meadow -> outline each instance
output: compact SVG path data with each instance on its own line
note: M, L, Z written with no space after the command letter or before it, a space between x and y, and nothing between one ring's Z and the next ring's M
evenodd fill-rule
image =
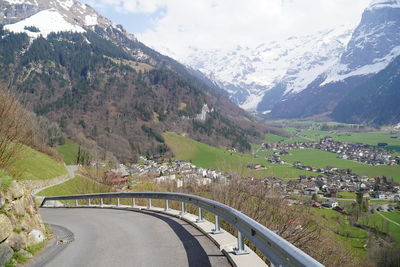
M13 170L15 180L41 180L54 178L59 176L66 175L67 171L63 163L57 161L51 157L47 155L37 151L29 147L24 147L24 149L11 167Z
M80 194L99 193L110 192L111 188L105 185L96 182L92 180L85 177L80 176L76 176L76 177L64 183L50 187L44 190L39 193L40 196L58 196L67 195Z
M291 154L283 156L282 155L282 159L287 162L292 163L299 161L306 165L308 165L319 168L324 168L328 166L334 166L341 169L351 169L355 173L360 175L364 174L370 177L382 176L386 176L392 178L395 182L400 182L400 165L392 166L388 166L384 165L374 166L365 164L358 162L337 158L337 154L325 151L314 149L298 149L287 151Z
M68 165L72 165L76 164L79 147L76 143L69 139L66 139L66 140L65 144L62 145L57 147L57 151L64 157L64 162Z
M376 228L377 229L382 232L388 233L389 235L393 237L397 245L400 245L400 226L397 225L387 220L377 213L374 213L376 214L366 216L361 218L358 223L365 225ZM394 212L381 212L384 216L396 222L400 223L400 213Z
M350 225L346 216L340 213L330 209L312 209L316 215L317 222L323 227L324 230L328 231L334 235L340 243L347 247L353 254L361 259L365 254L367 250L363 247L367 242L368 237L367 232L359 228Z
M222 148L213 147L196 141L171 132L168 132L163 135L167 144L171 149L175 156L175 160L182 160L190 162L199 167L215 169L226 172L234 172L239 174L242 176L252 176L258 178L272 176L284 178L286 179L297 178L301 175L311 175L314 173L306 171L299 170L287 165L274 165L267 163L266 159L262 157L255 157L251 154L247 154L232 152ZM246 166L250 163L253 163L262 165L268 167L267 169L259 170L251 170Z

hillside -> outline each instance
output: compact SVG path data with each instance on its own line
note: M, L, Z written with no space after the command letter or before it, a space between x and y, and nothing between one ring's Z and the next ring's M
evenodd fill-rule
M261 138L263 129L254 119L223 96L216 93L215 85L204 77L199 77L179 63L154 51L138 41L133 36L96 13L91 8L90 14L97 17L97 24L91 25L85 24L78 15L79 3L75 1L71 12L67 12L54 1L40 1L36 4L26 1L22 4L5 2L0 5L6 9L15 8L19 18L12 21L3 18L1 22L6 24L0 31L0 80L25 97L35 112L57 122L66 133L75 140L92 140L105 151L109 151L122 160L134 160L138 154L151 155L161 155L168 152L161 134L163 131L173 130L209 144L235 147L243 151L250 150L250 139ZM43 25L41 20L46 19L37 9L42 10L51 6L51 17L60 17L56 13L64 17L63 25L68 25L69 32L54 33L56 30ZM23 7L35 15L17 11ZM33 16L41 16L39 21Z
M44 180L53 178L67 174L67 171L63 163L59 162L47 155L33 149L29 147L25 147L23 151L17 156L17 159L11 168L16 174L16 180Z
M313 175L312 172L305 171L296 169L289 165L274 165L267 162L264 157L256 158L251 155L236 152L232 152L222 148L213 147L176 134L176 133L169 132L164 134L166 141L166 143L171 149L174 154L176 160L180 160L189 161L198 167L215 169L220 171L237 173L243 177L248 176L252 176L258 178L273 177L277 177L285 179L291 179L299 177L301 175ZM267 167L266 169L256 170L252 170L247 167L249 163L259 164Z
M400 97L400 93L399 89L400 85L400 57L397 57L388 67L376 75L367 80L353 90L341 101L338 104L333 111L331 116L337 121L376 124L388 124L399 121L400 107L398 104Z

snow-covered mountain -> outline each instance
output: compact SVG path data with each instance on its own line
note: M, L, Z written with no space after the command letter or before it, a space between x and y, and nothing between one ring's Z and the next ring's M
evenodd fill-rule
M356 27L346 48L338 61L330 68L316 79L304 90L298 94L275 104L270 115L276 117L287 117L291 118L312 116L318 114L329 114L333 112L334 119L350 122L396 123L400 121L400 109L397 107L400 99L397 95L399 84L400 69L398 69L398 59L400 55L400 0L374 0L364 12L360 24ZM378 120L376 114L371 114L366 110L373 110L382 113ZM394 100L397 104L392 107L388 107ZM363 109L363 113L355 111Z
M199 70L223 86L234 101L247 110L255 111L262 116L291 118L313 116L319 114L329 115L340 101L346 98L349 92L389 66L400 54L400 0L373 0L363 13L361 21L357 27L343 26L306 36L298 36L253 47L238 47L228 51L193 49L183 61L190 66Z
M0 24L4 24L7 30L17 33L26 33L32 38L36 38L40 35L44 37L53 32L77 32L81 33L86 31L85 29L94 30L96 26L108 31L120 31L130 38L135 39L134 35L125 32L121 26L115 24L98 14L94 9L89 6L73 0L0 0Z
M286 39L259 45L255 47L239 47L229 50L204 50L192 48L192 52L183 60L185 64L199 70L222 85L229 93L234 101L247 110L257 110L257 106L262 102L265 94L276 86L285 87L281 92L282 96L298 93L305 89L313 80L333 66L344 51L355 26L343 25L334 29L324 30L311 35L301 36L293 36Z

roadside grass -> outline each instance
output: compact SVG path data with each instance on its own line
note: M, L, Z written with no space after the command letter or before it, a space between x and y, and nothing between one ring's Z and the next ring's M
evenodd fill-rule
M350 225L346 216L340 213L333 210L327 209L313 209L321 226L327 231L334 235L340 243L347 247L353 254L362 261L366 253L366 249L364 247L368 239L368 235L366 231Z
M17 266L24 265L30 259L28 258L22 253L18 251L13 254L12 259L8 261L5 265L5 267L14 267L16 266L13 262L13 260L15 260L17 264ZM26 251L27 251L33 255L37 254L40 250L44 248L45 244L45 242L40 242L40 243L27 247Z
M66 139L66 141L64 145L60 146L57 147L57 151L64 157L64 162L68 165L72 165L76 164L79 147L75 142L69 139Z
M278 177L286 179L297 178L301 175L305 175L309 176L314 173L296 169L291 166L285 165L277 165L269 164L263 156L256 158L249 154L231 152L221 148L213 147L179 135L171 132L167 132L163 134L167 144L173 152L176 160L184 160L192 163L199 167L215 169L226 172L235 172L242 176L252 176L258 178L272 176ZM259 170L251 170L246 166L250 163L254 163L269 167L270 168Z
M111 188L105 185L96 182L88 178L80 176L76 176L76 177L64 183L50 187L44 190L39 193L40 196L58 196L78 194L100 193L111 192Z
M392 166L388 166L384 165L374 166L361 163L353 161L341 159L337 158L337 154L325 151L314 149L298 149L294 150L289 150L290 155L283 156L282 159L287 162L293 163L299 161L306 165L310 165L319 168L324 168L328 166L334 166L341 169L351 169L354 173L359 174L364 174L370 177L383 176L391 177L396 182L400 182L400 165Z
M58 162L49 156L26 146L15 162L11 167L13 176L16 180L42 180L49 179L63 175L67 175L67 171L63 163Z
M4 191L3 192L8 190L12 183L12 178L6 170L0 169L0 191Z
M385 219L380 215L377 213L370 215L360 218L359 223L368 226L373 227L377 229L382 232L388 233L389 235L393 237L397 245L400 245L400 226L397 225ZM391 212L381 212L383 215L389 218L394 221L399 222L400 222L400 215L399 213Z

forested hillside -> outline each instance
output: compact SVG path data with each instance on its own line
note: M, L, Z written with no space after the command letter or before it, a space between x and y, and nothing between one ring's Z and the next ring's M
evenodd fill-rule
M223 146L232 146L242 150L250 150L249 138L259 138L261 131L247 114L222 97L213 92L204 82L188 73L183 67L147 48L148 53L154 55L154 58L138 59L122 47L92 31L84 33L52 33L45 38L40 37L31 41L26 34L16 34L0 29L0 80L23 96L36 114L45 116L58 123L63 131L73 138L92 140L105 151L112 151L119 159L130 160L140 154L157 155L167 153L168 149L161 135L166 130L179 132L206 143Z

